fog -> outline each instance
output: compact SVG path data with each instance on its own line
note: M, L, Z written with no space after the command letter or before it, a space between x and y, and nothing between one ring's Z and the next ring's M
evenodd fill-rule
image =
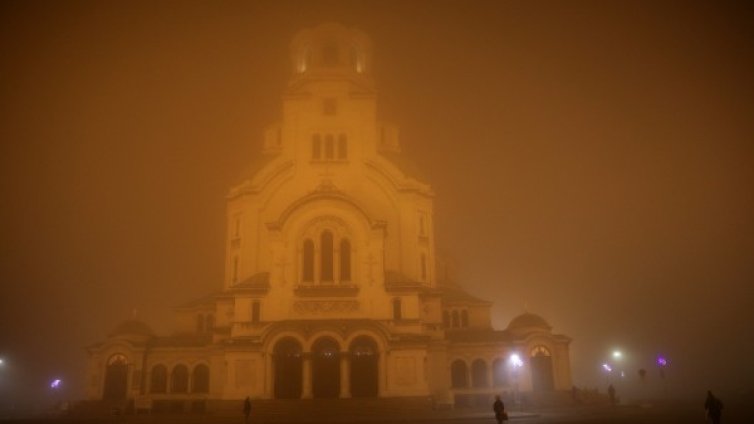
M435 221L438 246L456 257L460 284L476 296L494 301L493 322L500 329L525 310L543 315L557 332L572 337L571 358L574 385L605 388L601 365L615 348L624 351L626 372L633 377L641 366L655 373L654 359L659 353L669 358L668 383L675 394L702 397L707 388L733 394L748 390L754 377L751 322L754 317L754 142L754 43L751 11L716 2L271 2L5 2L0 5L1 74L0 219L0 358L0 391L7 404L44 403L54 396L83 397L87 346L104 338L118 322L136 316L163 334L173 329L171 307L222 288L226 193L246 165L260 153L262 128L280 118L280 98L290 75L288 44L295 31L331 20L364 30L373 40L380 116L399 125L403 150L424 172L436 192ZM62 395L46 389L51 378L63 379Z

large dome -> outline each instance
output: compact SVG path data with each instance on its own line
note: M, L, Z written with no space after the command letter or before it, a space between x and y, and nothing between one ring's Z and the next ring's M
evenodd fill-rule
M544 318L536 314L526 312L512 319L507 328L508 330L515 331L534 329L540 329L548 331L552 328Z

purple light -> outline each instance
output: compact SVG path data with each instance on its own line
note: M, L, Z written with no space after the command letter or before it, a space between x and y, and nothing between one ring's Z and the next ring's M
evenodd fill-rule
M612 372L612 368L607 363L603 363L605 364L602 364L602 368L606 371L608 372Z
M60 388L62 381L59 379L54 379L50 384L50 388L52 389L56 389Z
M657 362L658 366L662 367L667 366L667 361L665 357L660 356L657 358Z

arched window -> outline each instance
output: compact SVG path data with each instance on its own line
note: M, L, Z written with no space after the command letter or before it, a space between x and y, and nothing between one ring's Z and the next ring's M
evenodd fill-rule
M347 156L347 139L345 134L340 134L338 140L338 159L344 160Z
M392 303L393 311L393 319L396 320L401 320L402 318L402 308L401 299L399 298L395 298Z
M469 324L468 319L468 314L467 310L462 310L461 313L461 327L468 327Z
M456 309L452 313L452 327L456 328L460 326L459 313Z
M321 158L321 136L318 134L314 134L312 138L312 159L315 160L320 160Z
M332 134L328 134L326 135L325 136L325 140L324 155L325 159L330 160L334 159L334 137Z
M197 333L203 333L204 331L204 317L202 314L198 314L196 323L196 327Z
M451 388L463 388L468 386L468 378L467 367L466 363L462 360L457 360L452 363L451 368Z
M199 364L194 368L192 378L192 393L209 393L209 370L208 366L203 364Z
M333 273L333 234L329 231L324 231L321 236L321 276L320 280L323 282L334 282Z
M552 355L551 354L549 350L544 346L540 345L534 347L531 351L531 357L535 357L544 356L548 357Z
M188 368L184 365L176 365L173 369L171 373L170 379L170 383L171 393L186 393L188 390Z
M152 367L150 378L150 393L166 393L167 389L167 368L163 365L156 365Z
M212 333L214 329L214 325L215 321L214 320L214 316L211 314L207 314L207 315L205 319L205 328L206 332L211 333Z
M482 387L487 387L488 383L487 378L487 366L484 360L480 359L476 359L472 364L472 386L477 388Z
M422 253L421 258L421 279L422 281L426 281L427 277L427 270L426 255Z
M449 311L445 310L447 311L443 311L443 323L446 328L449 328L451 324L450 314Z
M351 251L350 242L346 239L342 239L340 243L340 280L345 282L351 281Z
M303 271L302 280L305 282L314 282L314 244L312 240L308 239L304 241L303 252Z
M493 361L493 386L497 387L506 386L508 385L508 378L505 360L501 358L498 358Z

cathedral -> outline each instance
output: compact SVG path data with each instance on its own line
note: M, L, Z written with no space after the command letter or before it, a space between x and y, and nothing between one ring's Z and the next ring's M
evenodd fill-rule
M86 391L90 400L122 401L172 410L209 410L219 402L244 399L271 399L424 397L445 405L487 405L496 394L534 398L565 393L571 389L569 337L552 333L551 327L541 316L527 312L514 318L503 331L492 328L490 314L492 302L467 294L439 256L435 245L433 191L401 152L398 128L378 118L370 39L361 32L335 23L300 31L290 43L291 76L282 100L282 117L264 131L261 152L228 192L225 276L221 290L176 308L177 327L171 335L157 335L143 322L132 320L121 323L102 341L88 347L89 365Z

